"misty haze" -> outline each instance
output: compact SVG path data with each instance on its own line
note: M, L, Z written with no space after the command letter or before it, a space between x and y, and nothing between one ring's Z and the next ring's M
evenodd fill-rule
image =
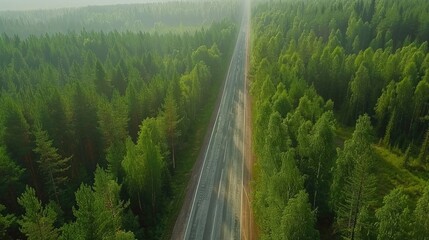
M157 2L161 2L164 0L102 0L0 0L0 11L5 10L34 10L45 9L66 8L70 8L87 6L100 5L114 5L118 4L141 3Z

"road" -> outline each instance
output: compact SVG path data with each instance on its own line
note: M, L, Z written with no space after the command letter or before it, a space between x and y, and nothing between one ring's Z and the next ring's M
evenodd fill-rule
M248 17L249 9L246 5L244 14L224 85L219 105L209 139L203 153L203 161L198 170L198 178L193 180L197 182L190 188L191 194L190 203L184 205L182 209L183 218L176 222L173 238L182 239L241 239L242 231L241 227L242 205L246 198L243 188L245 133L246 126L245 117L245 90L246 40L249 22Z

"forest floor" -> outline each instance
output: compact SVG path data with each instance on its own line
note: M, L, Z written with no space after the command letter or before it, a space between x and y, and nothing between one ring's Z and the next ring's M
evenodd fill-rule
M428 173L422 169L414 167L413 165L405 167L404 162L405 157L404 154L392 151L382 146L373 144L373 148L377 158L375 164L375 173L377 177L377 190L378 196L377 203L382 204L382 198L386 195L393 189L397 187L402 187L409 196L413 204L414 204L421 195L425 184L425 179L428 179ZM410 162L413 163L414 159L410 159Z

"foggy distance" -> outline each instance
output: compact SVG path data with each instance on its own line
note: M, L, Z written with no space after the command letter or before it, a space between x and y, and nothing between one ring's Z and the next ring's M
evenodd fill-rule
M30 10L46 9L67 8L71 8L88 6L99 5L129 4L134 3L140 3L163 2L167 2L164 0L127 0L93 0L89 1L83 0L64 0L60 1L52 0L38 0L34 1L30 0L0 0L0 11Z

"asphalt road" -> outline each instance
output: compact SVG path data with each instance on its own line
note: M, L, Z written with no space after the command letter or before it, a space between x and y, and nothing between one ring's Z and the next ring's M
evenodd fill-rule
M204 156L196 184L193 190L191 203L187 205L185 210L187 214L183 223L176 223L176 227L182 228L183 239L241 239L241 212L243 201L243 178L245 119L245 99L244 95L245 89L244 71L246 52L246 36L248 17L244 16L241 25L225 82L221 99L209 140L204 152Z

